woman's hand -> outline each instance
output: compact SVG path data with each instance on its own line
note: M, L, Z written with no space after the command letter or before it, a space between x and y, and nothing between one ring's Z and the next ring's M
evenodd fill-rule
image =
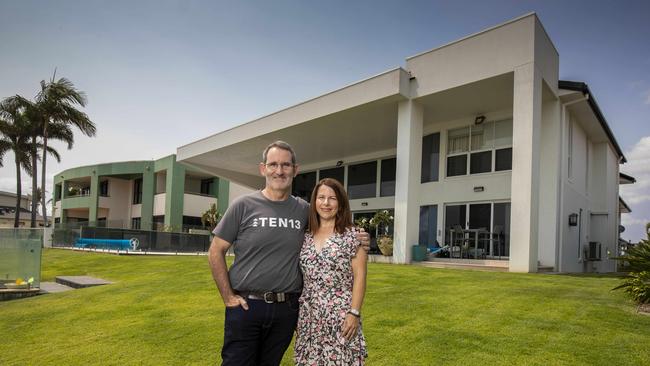
M348 313L345 317L342 328L342 335L345 340L349 342L357 333L359 328L360 322L360 318Z

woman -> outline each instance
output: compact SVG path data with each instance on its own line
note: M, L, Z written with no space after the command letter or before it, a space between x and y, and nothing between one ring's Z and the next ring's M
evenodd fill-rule
M359 248L352 222L348 199L341 183L334 179L327 178L320 181L314 189L311 198L309 225L300 254L300 261L304 282L302 294L300 298L300 308L294 354L296 365L362 365L367 356L365 340L361 330L360 312L365 290L367 252Z

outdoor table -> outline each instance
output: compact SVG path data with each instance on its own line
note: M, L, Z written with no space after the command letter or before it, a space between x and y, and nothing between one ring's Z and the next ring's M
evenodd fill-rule
M476 259L478 256L478 247L479 235L482 234L489 233L486 229L482 228L477 228L479 229L465 229L464 228L463 233L467 235L467 239L471 239L472 235L474 236L474 258ZM469 253L468 256L469 258Z

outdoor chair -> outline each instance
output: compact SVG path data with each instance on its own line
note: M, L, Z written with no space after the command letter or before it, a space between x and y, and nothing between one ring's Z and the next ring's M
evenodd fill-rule
M427 252L428 256L432 256L437 255L449 250L449 246L447 245L440 247L437 241L433 244L429 244L427 247Z
M462 258L468 255L468 251L470 244L470 238L467 237L465 232L461 225L455 224L451 230L452 234L452 244L450 255L451 258Z
M490 251L490 246L492 249L492 255L499 257L503 255L502 251L502 242L504 238L503 233L503 226L499 225L495 225L492 231L485 233L483 237L478 239L485 248L485 251L489 253Z

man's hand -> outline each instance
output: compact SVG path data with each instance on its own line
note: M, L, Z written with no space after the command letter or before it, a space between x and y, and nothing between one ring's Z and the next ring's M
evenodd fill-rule
M247 303L245 299L242 297L238 295L234 295L230 297L224 302L224 303L226 307L234 308L235 307L241 306L244 310L248 310L249 308Z
M370 247L370 237L369 233L365 232L363 228L359 228L360 231L356 233L356 238L360 243L360 247L367 252L369 251Z

